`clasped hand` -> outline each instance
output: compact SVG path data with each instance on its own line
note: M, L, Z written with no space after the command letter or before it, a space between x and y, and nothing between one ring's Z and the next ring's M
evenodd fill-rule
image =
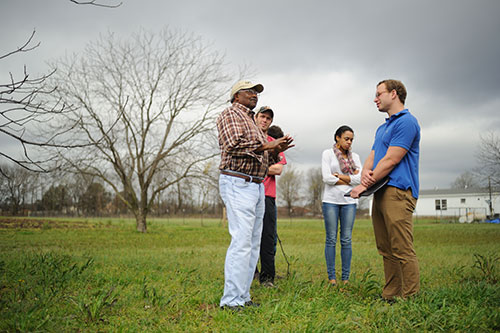
M296 145L292 144L293 139L290 135L286 135L282 137L270 142L268 142L270 151L271 150L273 150L277 153L283 152L290 148L294 147Z
M373 176L373 170L369 170L363 169L361 177L361 184L367 188L368 188L374 184L375 184L376 180Z
M373 178L373 170L365 169L363 169L361 176L361 184L353 188L350 195L351 197L356 199L360 197L361 193L371 186L376 182L375 178Z

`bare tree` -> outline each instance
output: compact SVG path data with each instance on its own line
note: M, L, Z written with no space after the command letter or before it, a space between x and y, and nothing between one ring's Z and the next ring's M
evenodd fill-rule
M51 144L51 138L44 140L40 140L27 128L48 115L62 111L65 107L57 103L40 102L40 97L44 95L48 95L52 93L54 89L45 89L45 82L54 72L33 78L27 72L26 65L24 67L23 73L20 78L15 78L13 74L9 72L10 82L0 84L0 140L5 141L12 141L16 142L20 145L20 149L23 153L22 157L14 156L5 151L0 151L0 157L15 163L23 168L35 171L45 171L40 160L31 159L30 148L43 146ZM33 40L35 33L34 30L25 43L13 50L0 57L1 60L19 53L28 52L38 47L40 43L35 43ZM5 176L7 175L0 166L0 172Z
M484 179L486 184L490 179L492 185L499 186L500 184L500 135L496 132L489 132L480 137L481 141L477 155L478 160L479 164L478 168L478 172Z
M279 177L278 182L278 190L279 197L285 204L288 210L290 217L291 215L293 206L298 204L299 199L300 201L301 181L301 172L289 165L284 173Z
M46 146L54 146L54 138L65 133L52 133L53 137L46 138L46 140L41 140L37 133L33 133L32 125L44 121L53 114L65 111L65 106L57 102L53 103L41 102L41 97L51 94L54 90L45 88L45 81L54 73L55 69L47 74L33 77L29 74L25 64L22 74L16 76L9 72L9 82L0 83L0 141L5 142L13 142L18 144L20 154L13 154L6 151L0 151L0 158L14 163L30 171L47 171L45 164L46 160L42 160L34 158L33 150ZM33 40L37 31L33 30L31 34L22 45L0 56L0 61L9 57L34 50L41 45ZM94 0L84 1L68 0L79 5L88 5L111 8L119 7L122 3L117 3L113 0L109 1L105 0L100 1ZM0 174L6 177L6 174L0 165Z
M322 197L324 186L322 175L321 168L311 168L308 173L308 185L307 200L312 212L315 216L321 214Z
M452 188L458 189L462 189L478 187L481 185L478 178L472 172L468 171L466 171L457 177L451 185Z
M1 167L5 176L0 176L0 203L9 208L12 215L16 215L20 214L27 203L29 198L32 194L32 188L34 185L32 181L33 173L18 166L12 165L2 165Z
M111 33L88 45L81 54L61 59L54 64L59 70L51 77L59 87L54 95L68 105L72 105L70 112L60 114L51 124L56 132L71 131L71 136L57 138L60 145L81 146L70 150L60 150L59 159L68 170L93 176L108 184L136 217L138 231L147 232L146 218L157 196L166 189L190 177L198 177L203 173L202 164L217 155L214 126L216 111L220 110L230 77L224 73L224 56L213 51L195 36L166 29L158 34L143 32L135 34L128 40L120 40Z

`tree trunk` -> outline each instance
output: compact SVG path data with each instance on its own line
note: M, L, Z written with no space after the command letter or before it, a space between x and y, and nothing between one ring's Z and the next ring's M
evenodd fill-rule
M146 217L146 213L144 212L139 212L136 216L136 230L139 232L146 233L147 231Z

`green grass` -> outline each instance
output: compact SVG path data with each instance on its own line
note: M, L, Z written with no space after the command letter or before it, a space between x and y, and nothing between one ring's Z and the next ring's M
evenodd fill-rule
M415 298L400 301L392 306L377 300L383 284L382 260L376 251L371 224L368 220L357 220L354 229L351 285L346 289L328 287L324 257L324 228L322 220L281 220L277 229L291 263L290 276L277 281L277 289L266 289L254 283L251 291L254 300L262 304L260 308L234 313L219 310L218 305L223 289L223 270L225 254L230 239L226 228L216 219L151 219L146 234L136 233L133 219L97 219L52 219L35 229L0 229L0 331L80 331L84 332L105 331L133 332L224 331L252 332L289 331L319 332L326 331L373 331L377 332L436 331L486 332L500 330L500 288L499 284L500 226L490 224L440 224L420 219L415 225L415 244L421 271L421 293ZM278 246L277 273L286 276L287 265Z

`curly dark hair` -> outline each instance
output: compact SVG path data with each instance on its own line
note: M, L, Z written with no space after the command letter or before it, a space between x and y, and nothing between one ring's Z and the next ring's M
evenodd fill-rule
M272 126L268 128L267 134L275 139L276 139L280 138L284 136L284 134L282 130L279 126L275 125Z

